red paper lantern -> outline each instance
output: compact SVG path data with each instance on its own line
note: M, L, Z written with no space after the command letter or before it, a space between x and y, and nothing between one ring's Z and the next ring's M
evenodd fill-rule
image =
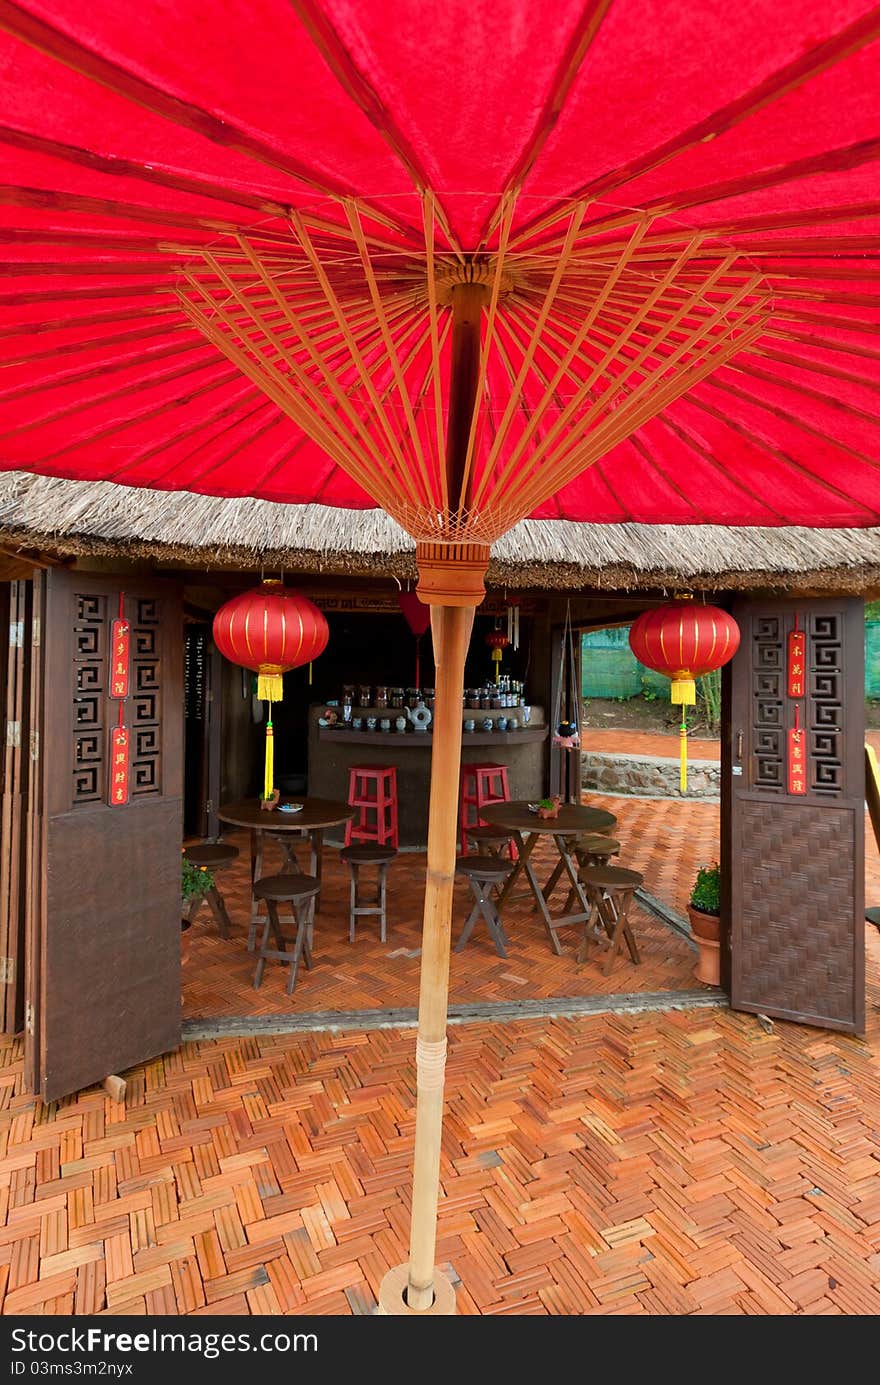
M307 598L285 589L282 581L263 581L261 586L230 599L214 616L213 637L220 652L232 662L258 673L258 696L271 702L282 701L282 673L308 663L321 654L327 645L329 633L326 619L321 611Z
M740 643L739 627L731 616L717 607L700 604L687 597L643 613L632 625L628 641L634 654L643 664L671 679L671 701L682 706L682 720L680 730L681 791L686 791L687 746L686 706L696 702L695 680L723 666L735 655Z
M695 679L721 667L731 659L738 649L740 638L739 628L731 616L719 608L700 604L688 598L680 598L673 602L646 612L633 623L629 636L630 647L641 663L671 679L671 702L692 706L696 701Z
M267 721L264 785L264 801L275 801L274 782L274 738L271 704L283 699L283 673L310 662L326 648L329 632L325 616L310 600L284 588L282 581L272 580L229 600L214 616L213 638L221 654L235 664L255 671L258 675L258 696L269 701L269 717Z
M419 638L425 634L430 624L430 607L422 602L415 591L401 591L399 595L399 604L402 612L413 635Z

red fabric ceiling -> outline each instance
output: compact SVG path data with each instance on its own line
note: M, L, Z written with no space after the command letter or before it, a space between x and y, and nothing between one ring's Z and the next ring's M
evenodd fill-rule
M144 0L133 9L114 0L0 0L0 467L211 493L358 507L375 503L328 455L188 322L173 291L186 253L236 234L286 235L291 207L345 222L338 197L356 197L400 245L423 246L419 189L432 188L449 231L445 247L469 252L494 241L500 198L517 192L514 236L573 198L589 198L587 221L597 232L622 209L647 208L674 229L706 228L763 272L777 300L766 333L538 507L537 515L607 522L868 525L880 523L880 9L861 0L660 3L656 0L556 0L550 8L521 0ZM510 386L490 371L489 391Z

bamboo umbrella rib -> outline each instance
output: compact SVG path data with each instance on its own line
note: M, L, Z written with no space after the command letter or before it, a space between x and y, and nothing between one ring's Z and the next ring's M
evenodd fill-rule
M598 430L587 438L580 448L567 455L554 476L548 490L542 493L536 485L532 491L538 498L529 497L529 509L535 508L555 490L562 489L582 472L592 466L634 431L631 420L619 430L618 435L609 437L607 429L600 438ZM665 409L667 405L704 379L718 368L719 360L714 357L706 356L688 369L671 378L642 412L644 416L640 418L635 427ZM742 344L747 345L761 334L763 324L757 323L743 333ZM729 356L741 348L739 344L729 342L721 344Z
M844 411L848 416L862 421L876 428L878 424L878 418L850 401L844 404L835 396L824 393L801 382L795 381L788 377L783 378L746 362L732 362L729 367L731 373L740 374L777 388L794 392L840 411ZM880 389L880 385L875 383L871 388Z
M195 303L181 295L188 311L192 314L203 332L233 364L256 383L263 392L288 416L317 441L330 456L361 485L367 477L356 454L347 451L333 429L319 416L311 412L295 394L284 390L280 381L258 360L249 359L243 349L221 331L216 326Z
M300 373L298 366L279 338L265 327L263 320L252 303L243 303L243 307L248 319L262 328L265 336L280 354L307 392L316 412L321 412L325 407L324 401L305 373ZM254 266L262 276L271 296L281 311L283 318L296 330L296 320L287 310L286 303L271 277L265 274L261 265L255 261ZM360 421L333 377L334 396L347 411L352 425L357 431L360 427ZM213 266L217 274L236 298L238 293L231 285L221 266ZM354 447L346 442L346 450L354 453ZM207 263L212 263L211 258L206 256ZM378 450L374 457L379 461ZM372 441L367 436L364 441Z
M485 331L481 339L479 368L475 399L470 421L460 495L460 514L466 507L470 491L470 482L475 453L477 432L481 411L480 406L483 394L495 329L496 316L501 288L505 256L517 200L514 195L506 194L501 202L506 204L501 213L499 243L496 255Z
M757 345L751 355L776 362L780 364L797 368L826 377L840 380L880 393L880 381L871 377L785 352L772 349L765 345ZM796 388L795 383L790 381L791 388Z
M776 404L771 404L757 395L748 395L737 386L719 379L711 382L712 386L721 392L744 401L754 406L763 412L772 414L774 418L796 427L838 450L846 453L875 471L880 470L880 459L853 447L839 438L801 418L797 418L784 408Z
M207 438L203 437L182 456L191 461L199 452L215 443L222 438L227 439L229 443L226 450L218 457L193 474L193 481L204 482L205 478L225 466L230 459L238 454L241 446L250 447L279 424L279 416L268 399L263 399L263 408L255 408L233 424L225 424L216 428ZM175 462L171 461L164 469L157 472L151 478L153 485L158 487L167 475L172 474ZM243 444L237 439L230 438L230 434L246 426L248 430ZM268 415L263 423L254 423L261 413Z
M445 449L440 361L440 349L438 329L438 311L436 295L434 240L435 216L435 200L430 190L425 190L422 200L426 255L427 289L431 338L436 436L436 468L440 483L441 508L445 514L449 508L448 480L444 463Z
M626 345L632 338L643 316L662 295L673 279L678 264L687 253L685 248L678 260L670 266L664 279L657 285L638 313L631 319L623 333L619 334L592 369L566 409L530 457L530 470L534 473L548 454L555 439L589 393L603 371L607 371L613 361L619 360ZM619 392L620 383L614 378L593 406L578 420L577 431L582 434L589 429L597 415L604 410L609 400ZM688 309L705 296L723 271L720 265L706 282L700 293L680 305L670 320L668 330L675 327ZM634 363L628 366L628 373L638 369L656 347L658 342L652 338L639 352ZM701 322L688 340L695 341L702 335L703 326ZM721 310L722 316L727 310L726 303ZM513 491L518 488L514 482Z
M291 223L326 297L357 368L362 374L365 387L376 410L376 417L383 431L401 469L405 471L405 464L398 441L383 409L380 405L364 362L353 336L346 317L302 219L296 212L291 212Z
M365 241L357 208L348 201L345 208L350 228L358 248L374 309L409 427L409 435L412 441L412 450L423 485L423 500L430 507L435 501L433 488L420 437L414 418L408 390L395 344L391 337L387 316Z
M568 254L586 211L586 203L581 202L573 209L570 216L568 234L556 268L545 296L539 316L538 326L521 363L516 382L499 426L499 433L489 454L483 474L476 488L472 503L474 507L480 506L484 501L485 481L495 463L498 449L506 434L518 394L527 375L537 347L543 325L550 313L556 293L565 272Z
M113 374L134 368L141 364L152 364L157 361L170 359L202 350L205 344L189 337L182 342L116 357L110 361L102 361L98 366L93 362L53 376L44 376L37 382L32 381L0 391L0 399L8 402L34 395L41 395L47 391L98 378L102 379Z
M533 415L530 424L518 440L508 459L508 470L513 468L534 434L537 419L543 416L552 394L557 388L571 362L583 344L618 280L625 270L632 251L636 249L647 228L648 222L639 222L635 229L629 243L593 304L587 312L583 322L565 353L546 392L537 417ZM594 376L574 396L575 400L582 399L592 386ZM674 276L677 267L687 252L683 251L681 256L670 269L668 278ZM662 282L655 290L655 299L662 294L664 287ZM570 406L565 418L570 417L574 406ZM645 312L652 305L649 299L645 306ZM551 439L544 442L545 450Z
M592 422L619 389L619 382L612 382L590 411L581 417L578 428L557 455L554 468L548 468L558 478L565 476L571 480L578 472L566 465L566 458L581 455L581 439L588 435L587 446L594 461L617 444L689 386L686 381L696 382L718 366L714 349L727 346L730 354L743 348L743 340L723 337L710 347L703 359L708 369L701 374L701 361L658 385L658 373L648 374L627 396L620 408L611 412L590 432ZM526 484L512 487L507 497L522 514L526 504L530 510L542 501L533 498L548 485L533 453ZM663 376L715 325L736 306L737 297L717 310L705 325L692 332L663 363ZM627 374L638 368L647 355L644 348L633 363L628 363ZM751 291L751 286L741 288L739 298ZM758 321L757 332L761 330L764 322ZM759 283L762 276L756 275L755 282ZM560 486L568 482L559 480Z
M104 336L96 336L85 342L80 338L74 341L19 354L3 358L3 369L32 364L42 360L55 360L62 357L75 356L96 350L101 351L136 341L148 341L152 338L167 339L167 329L163 324L157 323L146 327ZM182 321L178 330L183 331L189 330L189 324Z

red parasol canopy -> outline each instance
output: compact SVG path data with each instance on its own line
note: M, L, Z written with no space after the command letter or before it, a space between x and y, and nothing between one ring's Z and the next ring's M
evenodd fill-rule
M806 7L788 0L660 7L648 0L557 0L552 17L522 0L401 4L394 0L227 0L212 6L144 0L133 16L112 0L0 0L0 232L7 258L0 295L0 466L171 488L353 506L383 503L416 533L430 508L462 514L456 498L441 495L449 285L474 273L485 288L480 420L469 440L465 504L489 539L520 513L608 521L871 525L880 519L878 317L880 11L861 0ZM536 483L529 462L562 451L566 464ZM292 308L309 330L311 357L285 317Z
M880 416L878 405L880 10L863 0L658 3L654 0L558 0L549 8L522 0L219 0L141 0L134 11L115 0L0 0L0 232L8 258L0 295L0 465L141 485L351 506L382 505L419 539L420 594L431 604L437 683L416 1064L418 1079L410 1264L386 1275L379 1298L383 1312L449 1312L455 1294L434 1267L464 661L491 541L525 514L608 521L872 525L880 520Z

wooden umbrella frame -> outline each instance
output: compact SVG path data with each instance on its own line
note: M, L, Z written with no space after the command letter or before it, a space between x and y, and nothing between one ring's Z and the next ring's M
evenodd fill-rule
M416 1051L417 1101L409 1264L391 1269L380 1288L380 1313L444 1315L456 1311L453 1287L434 1263L439 1192L464 664L476 607L482 602L491 541L766 330L772 303L763 275L734 252L695 233L668 230L649 216L631 213L586 234L586 201L571 206L539 235L511 244L513 198L504 198L492 251L470 256L437 247L445 232L430 194L424 194L424 251L402 245L353 201L344 202L344 223L292 212L290 241L254 232L188 253L176 293L189 322L416 538L420 599L430 606L436 671L427 861ZM498 366L507 391L483 437L489 382Z

